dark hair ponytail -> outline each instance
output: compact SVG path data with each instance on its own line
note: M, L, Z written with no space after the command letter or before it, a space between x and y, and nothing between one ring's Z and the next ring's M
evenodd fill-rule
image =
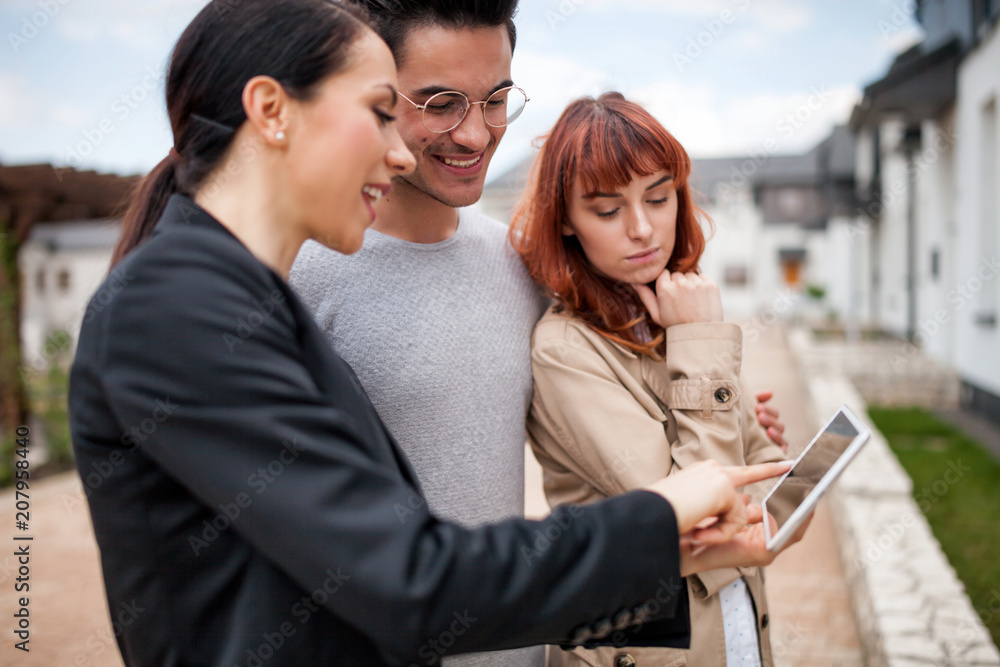
M324 78L347 67L350 48L367 27L367 16L354 7L330 0L213 0L199 13L183 33L173 51L166 83L166 102L174 140L170 154L153 169L138 186L123 218L122 232L112 257L112 268L152 233L172 194L179 193L193 197L206 178L217 168L232 143L236 130L247 120L241 97L246 82L259 74L275 78L291 97L309 101Z

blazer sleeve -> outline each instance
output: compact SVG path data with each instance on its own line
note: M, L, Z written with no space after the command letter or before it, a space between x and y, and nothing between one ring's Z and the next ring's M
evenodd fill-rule
M652 607L664 582L680 582L677 524L671 506L658 495L640 491L593 506L564 508L543 521L514 520L470 530L434 518L418 490L407 484L395 459L374 447L375 409L361 410L351 400L362 393L349 369L337 375L335 393L321 392L303 357L301 324L288 304L272 298L281 281L257 275L207 252L199 262L199 248L185 247L156 260L116 297L102 319L98 351L101 386L124 432L141 427L140 450L182 484L205 508L216 509L247 493L252 498L231 527L307 592L321 589L331 570L341 573L343 585L323 606L373 641L389 664L407 663L450 628L451 653L496 650L545 643L592 643L635 623L671 617L679 610L676 595ZM687 613L673 621L650 624L660 636L686 643Z

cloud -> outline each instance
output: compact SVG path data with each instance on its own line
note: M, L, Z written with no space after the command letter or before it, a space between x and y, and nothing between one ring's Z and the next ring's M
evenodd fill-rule
M79 127L86 126L95 122L96 117L92 109L85 108L79 105L73 104L60 104L52 109L49 113L49 117L52 122L57 125Z
M641 103L671 131L692 155L699 157L736 156L763 149L767 145L775 147L769 151L776 154L799 153L808 151L829 135L835 125L845 123L860 97L860 90L852 85L833 87L821 86L787 95L761 94L724 100L718 90L707 84L693 84L680 80L665 80L629 91L628 96Z
M71 41L88 44L98 43L106 40L137 50L160 52L167 50L183 28L207 2L206 0L155 0L144 2L132 0L104 0L100 2L84 3L79 0L70 0L54 18L53 23L60 34Z
M0 126L7 130L15 128L25 128L34 125L39 106L38 99L26 92L29 88L26 82L14 75L4 73L0 73Z
M880 46L885 46L893 53L898 55L902 53L923 40L925 36L924 32L918 25L906 25L877 38Z
M753 18L765 28L778 32L787 32L806 28L814 24L815 16L810 6L799 1L789 0L701 0L694 2L687 0L569 0L584 7L589 4L596 8L621 11L628 10L663 13L675 16L711 19L718 17L727 11L738 17L742 15Z

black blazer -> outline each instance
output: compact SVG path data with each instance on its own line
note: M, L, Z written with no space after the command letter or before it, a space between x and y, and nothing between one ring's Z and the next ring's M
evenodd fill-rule
M544 643L688 645L687 599L680 579L677 528L672 508L659 495L638 491L582 508L563 508L545 521L512 520L470 531L430 515L408 461L381 422L350 367L332 351L306 309L282 278L261 263L224 227L185 196L174 195L151 238L116 267L89 303L72 372L69 399L74 450L93 518L113 623L126 665L309 666L434 664L443 654L504 649Z

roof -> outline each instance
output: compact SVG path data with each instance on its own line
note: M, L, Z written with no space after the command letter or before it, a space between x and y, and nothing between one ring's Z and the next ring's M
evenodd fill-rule
M88 220L84 221L70 221L54 223L36 223L30 230L28 242L46 245L50 251L65 250L97 249L104 250L113 248L117 241L120 233L120 221L114 220Z
M844 126L837 126L825 140L808 153L797 155L752 156L703 159L693 159L692 182L696 190L710 196L720 184L729 183L736 185L747 183L753 187L798 185L815 186L828 179L837 180L853 180L855 168L855 143L852 131Z
M865 88L863 100L855 109L850 120L851 127L856 128L872 122L878 122L881 117L889 114L901 116L911 122L937 117L954 102L957 92L957 69L962 56L961 43L958 38L953 38L935 49L925 53L918 44L897 57L886 76Z

